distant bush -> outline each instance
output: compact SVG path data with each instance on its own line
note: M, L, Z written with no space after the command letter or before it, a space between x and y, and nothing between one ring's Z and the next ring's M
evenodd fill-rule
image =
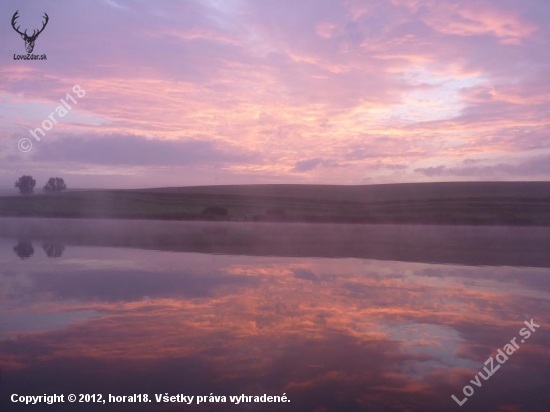
M265 210L265 214L270 217L275 217L279 218L286 217L286 213L284 209L276 207L277 208L270 208Z
M202 213L203 215L218 216L227 216L228 212L226 208L225 207L217 206L209 206L204 209Z
M51 177L43 188L44 192L60 192L64 190L66 190L67 186L62 178L55 177Z
M19 190L21 194L32 194L35 186L36 186L36 180L31 177L33 176L29 176L26 175L22 176L16 181L14 186L19 189Z

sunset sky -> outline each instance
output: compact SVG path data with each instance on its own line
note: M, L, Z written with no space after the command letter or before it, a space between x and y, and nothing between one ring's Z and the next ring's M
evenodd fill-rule
M49 176L63 176L70 187L142 187L217 184L290 183L363 184L434 181L523 180L550 180L550 2L546 0L200 0L166 1L134 0L56 1L39 2L4 0L0 4L0 187L9 188L21 174L33 174L40 187ZM33 54L47 54L47 61L14 60L14 55L26 54L24 42L11 26L12 15L18 10L20 30L40 29L44 12L49 15L49 23L37 39ZM38 142L30 135L58 106L68 92L79 102ZM18 149L19 140L29 138L34 146L26 154ZM71 88L79 84L87 94L79 100Z

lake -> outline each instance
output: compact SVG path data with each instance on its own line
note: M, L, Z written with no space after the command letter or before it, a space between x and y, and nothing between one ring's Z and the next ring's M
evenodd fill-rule
M547 411L550 404L550 228L283 224L30 219L0 219L0 410L110 411L233 410L262 411ZM20 396L63 394L65 402L51 406L44 403L29 406L9 401L13 394ZM67 402L68 394L102 395L100 402ZM155 396L194 396L193 403L156 402ZM147 394L151 402L131 403L121 397ZM254 401L253 396L285 396L285 402ZM109 395L119 398L120 402L109 402ZM229 399L239 395L239 405ZM197 405L197 395L206 399Z

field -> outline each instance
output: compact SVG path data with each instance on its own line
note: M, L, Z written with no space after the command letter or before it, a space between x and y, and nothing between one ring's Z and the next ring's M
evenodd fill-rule
M102 218L182 220L241 220L245 218L258 221L321 222L354 223L403 223L550 226L550 182L461 182L350 186L312 185L254 185L212 186L132 190L113 190L71 191L55 195L37 194L29 196L14 196L0 197L0 216L32 217ZM227 210L227 215L204 212L206 208L221 208Z

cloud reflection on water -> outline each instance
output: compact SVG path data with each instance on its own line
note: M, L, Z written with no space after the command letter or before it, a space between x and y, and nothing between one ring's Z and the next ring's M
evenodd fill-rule
M0 240L0 270L1 309L15 320L32 316L35 322L43 320L44 328L10 326L0 344L3 383L1 391L58 392L150 393L223 394L288 394L291 400L289 410L411 410L436 411L453 407L450 394L459 394L487 357L516 335L524 320L534 317L543 327L492 380L478 390L468 406L475 410L539 410L550 401L546 389L550 367L549 336L543 325L549 325L550 271L546 268L483 267L353 259L209 255L95 247L69 247L60 259L48 259L45 255L22 261L12 253L13 240ZM70 313L76 314L70 321L53 323L52 318L66 319ZM78 317L78 313L94 313L89 317Z

